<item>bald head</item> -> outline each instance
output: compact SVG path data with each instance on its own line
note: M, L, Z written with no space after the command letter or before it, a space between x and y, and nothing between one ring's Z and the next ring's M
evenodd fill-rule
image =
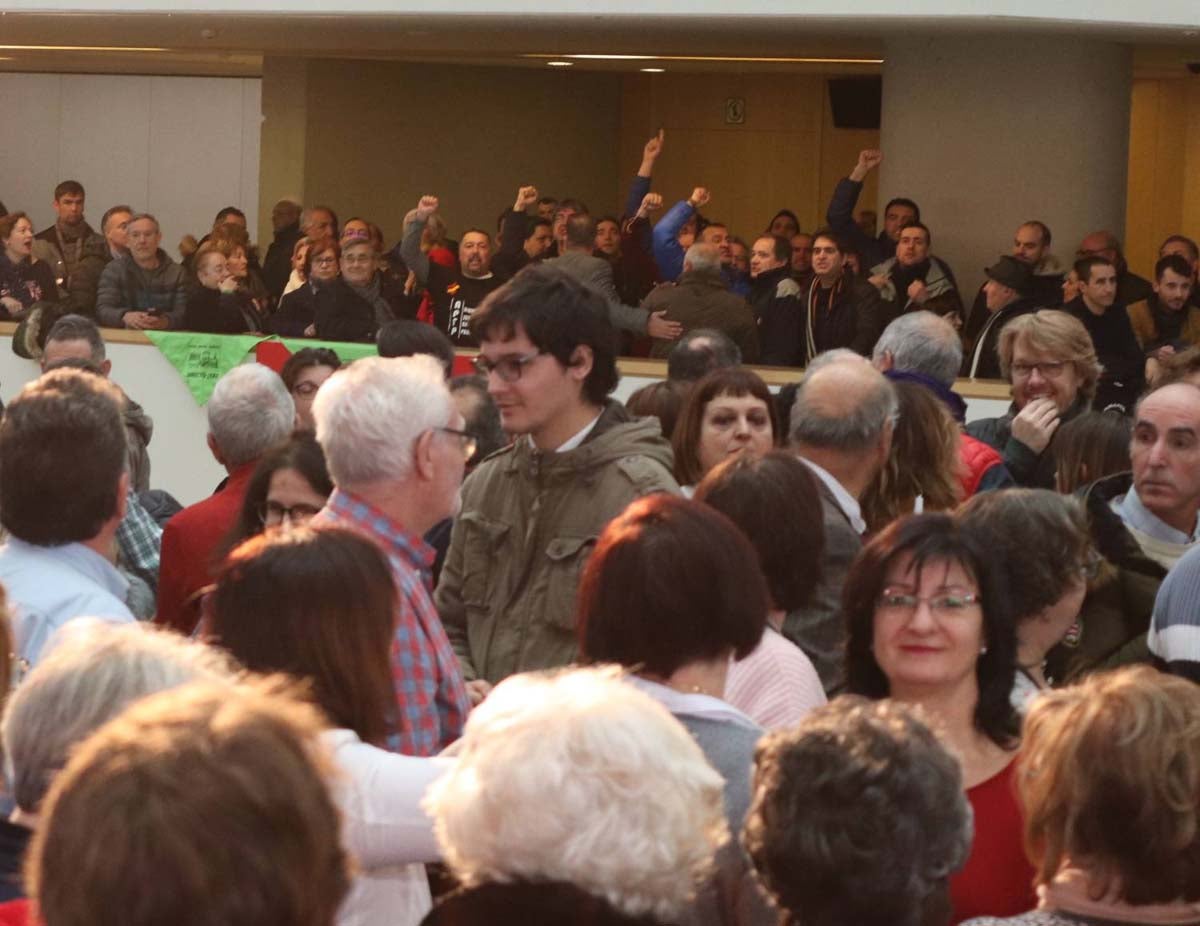
M957 332L945 318L928 311L917 311L902 315L889 324L876 343L872 359L876 368L882 371L892 370L920 374L948 387L952 385L962 364L962 346Z
M890 382L864 358L839 357L810 371L803 382L792 409L790 435L792 442L802 448L809 447L829 452L857 455L877 448L887 439L897 407L895 392Z
M1102 256L1111 261L1115 262L1121 257L1120 244L1113 232L1104 230L1089 233L1081 242L1078 251L1078 257Z

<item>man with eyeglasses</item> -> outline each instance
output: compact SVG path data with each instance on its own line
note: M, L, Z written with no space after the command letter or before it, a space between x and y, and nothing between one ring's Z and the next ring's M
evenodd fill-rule
M1011 384L1012 403L1006 415L969 422L966 432L997 450L1018 486L1053 489L1055 485L1056 461L1052 439L1060 425L1087 410L1096 394L1101 369L1090 335L1078 319L1062 310L1042 310L1021 315L1007 323L1000 333L997 354L1000 368Z
M456 345L475 346L476 341L471 332L471 316L487 295L499 287L503 280L493 273L491 239L488 233L474 227L464 232L459 241L458 267L445 267L431 261L421 249L421 239L429 218L438 210L439 202L437 196L421 196L412 221L400 245L400 254L405 264L428 290L433 302L435 324L448 335Z
M529 267L491 296L476 314L471 325L481 344L477 366L500 413L502 426L516 441L480 464L463 485L461 514L455 525L436 597L439 613L462 666L474 702L485 696L491 685L514 673L565 665L576 659L575 598L583 565L605 525L637 497L660 491L679 492L672 474L672 454L655 419L632 419L621 404L607 397L618 383L614 334L602 295L549 265Z
M1079 283L1079 295L1062 308L1081 321L1091 337L1099 360L1103 367L1095 404L1099 409L1115 405L1130 410L1143 388L1145 360L1126 308L1117 302L1117 271L1115 265L1104 256L1079 259L1073 267Z
M324 509L310 522L316 527L337 526L353 529L370 538L387 556L397 590L395 632L391 655L397 710L389 748L408 755L433 756L460 736L469 706L462 671L431 599L431 570L436 552L423 538L436 524L457 513L464 466L476 447L474 438L465 432L463 419L453 404L438 360L424 354L399 358L368 357L332 374L317 394L313 408L318 442L324 451L334 489Z

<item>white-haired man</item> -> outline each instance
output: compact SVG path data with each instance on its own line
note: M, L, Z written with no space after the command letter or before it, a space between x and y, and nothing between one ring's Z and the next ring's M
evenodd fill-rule
M922 310L901 315L890 323L879 338L873 353L873 364L891 380L914 382L930 390L942 401L961 428L965 421L966 403L952 388L962 361L962 345L957 331L944 317ZM965 468L961 478L965 498L983 491L1013 486L1014 481L997 450L962 431L959 441L959 454Z
M208 427L207 445L218 463L225 467L229 477L212 496L182 510L167 521L162 539L156 622L190 634L200 620L196 593L210 583L213 553L238 516L251 476L259 460L267 451L289 439L295 415L294 401L277 373L260 364L249 363L234 368L217 382L207 407Z
M314 518L314 525L339 525L356 529L373 539L387 555L398 591L395 641L392 649L393 675L398 705L396 732L388 746L407 755L433 756L460 735L469 707L462 671L432 602L431 571L435 551L421 538L436 524L457 512L465 463L476 447L449 393L441 364L428 354L399 358L365 358L335 373L319 390L313 409L317 432L335 488L326 507Z

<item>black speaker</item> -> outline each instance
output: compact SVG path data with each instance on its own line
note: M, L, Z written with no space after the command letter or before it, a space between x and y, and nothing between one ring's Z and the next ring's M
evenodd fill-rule
M882 77L868 77L840 78L827 80L832 117L835 127L853 129L880 129Z

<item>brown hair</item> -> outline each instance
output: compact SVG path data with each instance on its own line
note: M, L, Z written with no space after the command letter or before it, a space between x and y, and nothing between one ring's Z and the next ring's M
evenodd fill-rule
M286 923L292 926L331 926L349 885L346 855L340 845L338 812L329 793L330 766L317 742L320 720L312 708L285 695L278 681L236 686L200 683L144 699L101 729L81 745L52 786L30 848L26 869L27 884L45 926L203 926L214 923L235 926Z
M1067 858L1086 870L1101 897L1114 890L1123 902L1138 905L1200 900L1200 686L1142 665L1090 677L1074 687L1044 693L1034 701L1026 720L1017 781L1025 816L1025 846L1043 884L1051 881Z
M1167 385L1183 381L1190 381L1200 373L1200 347L1193 346L1158 361L1158 372L1150 386L1155 389Z
M117 388L97 374L59 368L26 385L4 411L0 426L0 522L13 536L35 545L50 546L87 540L97 535L119 508L118 488L127 464L127 441L122 419L123 396Z
M1074 365L1080 381L1079 393L1090 400L1095 397L1101 367L1091 337L1081 322L1065 311L1042 309L1032 313L1019 316L1008 322L1001 331L997 350L1002 375L1011 382L1011 368L1016 342L1021 338L1033 349L1047 353Z
M788 451L776 450L760 458L742 454L725 461L710 471L697 487L694 498L723 513L740 528L756 549L774 608L791 611L808 603L820 579L825 543L823 507L817 481L807 465Z
M217 578L216 586L208 601L208 626L216 641L253 672L282 672L311 681L315 698L335 726L352 729L365 742L380 744L392 729L396 700L389 657L395 622L396 588L385 556L371 541L352 531L336 528L314 529L301 527L252 538L233 551Z
M231 256L234 250L240 247L248 256L250 251L250 240L248 230L236 224L222 224L210 236L204 245L210 245L227 257Z
M742 659L758 645L765 627L770 598L754 549L738 528L725 516L711 507L666 494L655 494L636 501L606 527L587 562L580 585L577 611L580 648L584 662L610 662L666 678L690 662L717 658L730 652Z
M883 467L864 493L862 501L863 514L870 531L878 531L897 518L913 511L916 498L922 496L925 511L946 511L954 508L962 498L961 478L963 465L959 452L961 436L957 425L942 402L926 388L916 383L894 382L900 416L893 430L892 449Z
M304 266L304 274L306 279L311 277L313 260L318 256L332 250L336 260L340 261L342 251L340 243L332 237L325 237L311 242L305 257Z
M740 366L715 369L699 380L691 389L672 434L676 478L681 485L696 485L703 477L698 453L701 429L705 410L711 400L722 395L737 397L750 395L764 402L771 420L773 441L778 446L782 437L775 403L765 382L754 372Z
M0 241L8 239L12 234L17 223L23 218L32 222L24 211L19 211L0 216Z
M199 272L203 265L204 260L212 255L218 255L224 258L229 256L227 252L211 239L200 246L194 254L192 260L192 266L195 272Z
M1060 427L1054 437L1057 491L1069 495L1087 484L1101 478L1131 470L1130 446L1132 433L1132 419L1113 411L1088 411L1073 418Z
M640 417L653 417L659 419L663 437L670 441L689 390L685 385L673 380L661 380L642 387L631 394L625 403L627 409L632 415Z

